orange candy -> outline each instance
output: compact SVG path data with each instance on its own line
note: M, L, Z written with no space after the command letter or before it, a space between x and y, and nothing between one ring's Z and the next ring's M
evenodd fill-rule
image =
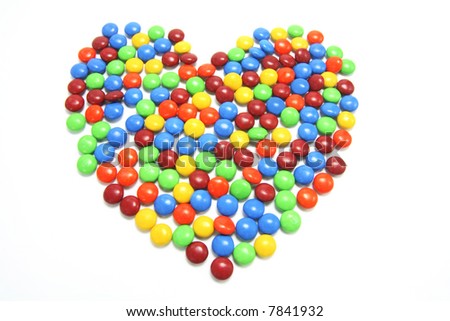
M178 105L172 100L165 100L159 105L158 110L159 114L165 119L167 120L168 119L176 116L178 112Z
M327 173L320 173L315 176L313 183L313 186L316 191L320 194L324 194L329 192L333 189L334 185L334 181L332 177L332 176Z
M183 65L179 68L178 73L178 74L182 80L186 80L185 81L197 75L197 69L192 65Z
M142 204L152 204L158 196L159 192L158 188L155 184L150 182L145 182L147 183L143 183L138 189L137 192L137 196L139 200L140 200Z
M226 194L227 194L229 188L229 184L227 180L220 176L219 176L212 178L208 183L207 189L208 189L209 194L213 197L217 199L222 196Z
M115 166L110 163L103 163L98 166L96 173L97 177L101 182L105 183L109 183L115 180L117 174L117 170Z
M138 156L137 151L131 148L125 148L119 152L118 156L118 160L122 167L132 167L137 163L138 159Z
M275 142L268 139L262 139L257 143L256 147L256 151L260 157L270 157L274 156L277 150L277 146Z
M292 49L292 46L288 39L279 39L275 41L275 45L274 45L276 53L279 55L285 54L289 54Z
M310 209L314 207L317 203L318 199L318 195L317 194L313 189L306 187L304 187L299 190L297 194L297 200L300 206L306 209Z
M262 180L262 174L255 168L250 167L246 167L242 170L243 176L249 183L254 184L259 184Z
M139 88L141 85L142 81L141 76L137 73L127 73L123 78L123 84L126 89L133 88Z
M341 58L337 57L338 56L335 56L328 58L326 62L326 70L334 73L338 73L342 68L343 63Z
M185 103L180 106L178 112L178 116L181 120L185 122L190 119L196 118L198 110L197 109L195 106L189 103Z
M186 203L185 204L181 204L177 205L173 212L173 215L174 219L178 224L183 225L187 225L191 224L194 220L196 213L194 209L190 204Z
M323 34L319 31L315 30L311 31L310 31L307 36L307 39L310 44L318 43L322 43L324 39L324 38Z
M87 63L90 59L95 58L96 54L96 50L90 47L86 47L86 48L81 49L78 54L78 58L83 62Z
M215 66L211 64L202 64L198 69L198 76L203 77L201 78L206 78L211 76L214 75L214 74L216 70Z
M136 182L138 178L138 174L136 170L132 167L122 167L117 174L117 180L119 184L125 187L128 187L132 185Z
M102 120L104 115L104 112L101 106L97 105L91 105L86 109L85 116L87 122L91 124L95 123Z
M210 126L215 124L216 122L220 117L219 113L218 112L215 108L209 107L208 107L200 111L200 119L206 126Z
M352 141L352 137L350 133L347 131L343 129L340 129L336 131L333 136L333 141L336 147L341 148L346 148L351 145Z
M290 84L295 78L295 73L293 69L288 67L283 67L279 69L278 68L277 74L278 72L278 81L279 83Z
M286 99L285 103L287 107L292 107L299 111L305 106L305 102L304 98L300 95L296 94L292 94Z

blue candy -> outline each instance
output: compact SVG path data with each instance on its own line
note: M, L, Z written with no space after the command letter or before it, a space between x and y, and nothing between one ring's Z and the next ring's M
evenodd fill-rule
M87 66L90 72L93 73L99 73L103 74L105 72L106 68L106 64L102 59L96 58L92 58L87 62Z
M238 109L236 105L234 103L230 102L226 102L221 104L218 111L219 111L219 114L222 119L234 120L238 113Z
M305 106L300 112L300 118L302 123L308 123L315 124L319 118L319 114L317 111L317 109L309 106Z
M74 65L73 65L70 71L71 76L74 78L80 79L84 79L88 76L89 70L86 64L84 63L78 63Z
M123 86L122 78L120 76L114 75L110 75L112 76L107 77L104 83L104 86L106 90L110 91L114 91L121 90Z
M110 46L117 50L127 45L127 38L123 35L117 34L115 34L111 36L109 42Z
M245 57L241 62L241 64L244 70L251 71L255 71L259 68L260 64L258 60L252 57Z
M266 102L267 111L277 116L279 116L286 106L284 100L278 97L270 97Z
M258 230L258 228L257 224L254 219L244 217L239 220L236 224L236 233L238 237L242 239L242 240L249 241L255 238L257 234Z
M155 49L151 45L147 44L142 46L137 50L137 54L138 58L142 60L143 62L147 62L147 61L152 59L155 57L156 53Z
M127 132L123 129L119 127L115 127L110 129L106 137L110 144L115 147L120 147L126 144L128 136Z
M137 88L130 88L125 92L124 99L126 105L133 107L141 100L143 99L143 94L141 90Z
M312 73L315 74L321 74L326 71L326 65L324 61L320 59L312 59L309 64L312 70Z
M159 132L154 138L154 140L153 145L160 151L172 149L172 148L174 144L174 136L171 134L167 132Z
M308 185L313 181L314 177L314 170L310 167L306 165L303 165L299 166L295 169L293 174L294 174L295 181L299 184L304 185Z
M169 99L170 95L170 91L166 88L162 87L159 87L152 90L150 96L151 100L157 105L158 105L162 102Z
M290 88L291 86L291 92L295 94L303 95L307 93L308 92L310 87L308 82L306 79L300 78L298 78L293 81L292 82Z
M141 31L141 27L138 23L134 22L130 22L127 24L126 25L124 30L126 35L131 38L134 35L140 32Z
M207 191L203 190L195 190L190 199L190 203L193 208L198 212L202 212L208 210L211 206L212 200L211 196Z
M179 155L191 155L195 152L197 145L196 141L192 138L188 136L187 136L180 138L176 145L176 148Z
M213 238L211 246L213 251L217 256L223 257L227 257L231 255L234 249L234 243L233 239L229 236L225 235L218 235Z
M249 49L249 52L250 56L254 58L259 60L264 58L266 55L266 54L261 48L255 47L253 47Z
M172 45L170 41L171 40L169 40L165 38L158 38L154 43L154 49L155 49L157 53L162 54L167 52L170 51Z
M104 111L104 115L107 120L112 121L119 119L123 114L124 108L121 103L112 103L106 105Z
M214 125L214 130L217 135L221 138L227 138L232 134L234 130L234 126L232 122L230 120L226 119L218 119Z
M266 213L259 218L258 223L258 228L260 233L263 234L273 234L277 232L279 230L280 226L280 222L279 218L275 215L271 213Z
M223 70L225 75L226 74L233 72L239 74L241 74L243 70L242 71L242 66L239 62L233 61L228 61L224 66Z
M299 137L307 142L311 142L315 140L318 134L318 131L315 125L308 123L304 123L300 125L298 129L298 135Z
M237 212L238 208L238 200L233 196L229 194L220 197L217 201L217 208L219 213L226 216L231 216L235 214Z
M270 38L270 33L267 29L260 27L256 29L255 29L253 33L253 37L258 41L271 39Z
M311 45L309 49L310 54L313 59L321 59L324 57L325 57L326 52L326 48L321 44L319 43L315 43Z
M116 24L112 23L106 23L102 28L102 32L103 36L110 38L112 36L118 33L118 27Z
M208 133L206 133L199 137L198 142L198 146L201 151L209 152L213 152L217 143L218 143L218 139L216 135Z
M161 216L167 216L171 214L172 214L175 209L176 205L176 201L172 195L166 194L160 194L155 200L154 204L154 209L157 214Z
M263 176L269 177L273 177L278 171L278 166L276 162L273 159L269 158L261 158L260 162L258 164L258 169Z
M299 63L293 67L294 73L295 71L296 78L301 78L306 79L310 77L312 73L312 70L310 65L306 63Z
M265 208L264 203L256 199L249 199L244 203L243 210L244 214L248 217L255 220L259 219L264 213Z
M145 120L144 119L142 116L136 114L129 117L128 117L125 123L126 128L128 132L134 133L142 129L144 125Z
M259 44L260 44L260 47L265 53L270 55L273 54L275 49L272 43L269 41L265 39L263 40L261 40Z
M323 116L327 116L329 117L336 118L339 114L341 110L340 110L339 106L333 103L327 102L320 107L320 110Z
M358 100L353 96L351 95L347 95L342 97L339 103L340 108L345 111L349 111L352 112L356 110L358 108L359 104Z
M184 123L180 118L176 117L172 117L168 119L167 119L165 123L165 127L166 131L173 135L179 135L182 131L183 133Z
M313 152L311 152L307 155L305 160L306 164L307 165L313 169L315 171L319 171L326 167L326 162L324 157L322 153L315 151Z
M114 158L115 154L115 147L108 143L104 143L97 146L94 152L95 157L99 163L111 162Z

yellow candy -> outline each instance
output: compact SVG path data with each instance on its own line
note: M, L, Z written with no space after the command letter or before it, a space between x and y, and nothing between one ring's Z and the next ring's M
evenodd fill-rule
M148 35L144 33L138 33L134 35L131 40L132 40L132 45L137 49L144 45L149 43L150 41L150 39Z
M142 60L138 58L131 58L127 60L125 65L126 67L127 72L139 73L142 72L144 64Z
M149 115L145 120L145 127L153 131L159 131L163 129L165 122L164 118L161 116L157 114L151 114L153 115Z
M302 49L307 49L309 45L308 41L305 39L301 37L296 37L291 40L291 45L293 49L293 50Z
M173 195L175 199L178 203L189 203L191 197L194 192L194 190L192 186L188 183L184 182L179 182L181 183L176 184L173 190Z
M174 45L174 49L176 53L180 54L187 53L191 50L191 45L189 42L185 41L180 41Z
M285 146L291 142L291 138L292 138L291 134L288 129L280 127L281 128L275 128L272 133L272 140L276 142L278 146Z
M344 111L340 113L337 118L337 122L340 128L345 129L350 129L354 127L356 121L355 117L352 113L347 111Z
M135 219L135 223L138 228L143 231L149 231L155 226L157 219L157 215L155 211L149 208L145 208L143 209L142 209L136 214Z
M193 225L193 229L196 236L200 238L207 238L211 236L214 232L214 223L212 219L208 216L200 216L194 221Z
M145 65L145 72L148 74L157 74L161 73L162 69L163 69L163 65L160 59L152 59L148 61L147 61Z
M278 73L274 70L269 68L263 70L260 75L260 82L269 86L271 86L275 84L277 82L278 78Z
M270 235L264 234L257 237L254 244L254 247L257 255L262 258L266 258L269 257L273 255L276 249L276 242L274 238Z
M246 132L238 130L238 131L233 132L230 137L230 141L233 146L237 148L243 148L247 147L250 141L249 138L248 134Z
M236 44L237 47L247 51L254 45L254 41L252 37L246 36L242 36L238 38Z
M241 87L243 82L241 77L239 74L232 72L224 76L224 85L229 87L234 91L235 91Z
M327 71L321 74L324 80L324 86L328 88L335 87L338 81L338 78L336 74L332 72Z
M235 100L239 103L237 104L246 105L252 100L253 100L253 90L247 87L240 87L235 93Z
M151 241L157 246L165 246L169 244L172 238L172 231L170 227L166 224L156 224L151 230L150 235Z
M177 159L176 164L176 169L179 174L185 177L187 177L191 174L196 170L196 166L195 161L191 156L187 155L182 155Z
M195 94L194 94L192 98L192 103L198 110L202 110L211 106L211 97L205 92L199 92Z
M187 120L185 124L184 125L184 132L186 135L196 139L200 137L205 131L205 127L204 123L197 119L193 118L188 120Z
M286 39L288 36L288 32L284 29L280 27L277 27L273 29L270 34L273 41L275 41L281 39Z

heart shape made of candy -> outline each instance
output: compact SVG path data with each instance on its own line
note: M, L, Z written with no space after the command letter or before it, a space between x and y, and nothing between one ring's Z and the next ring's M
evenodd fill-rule
M79 172L85 175L96 174L100 182L107 183L103 196L105 203L119 205L122 214L135 217L137 229L150 232L152 244L162 247L172 242L179 248L184 249L188 260L196 264L204 263L210 252L204 241L211 238L210 247L216 257L211 264L211 273L216 279L225 280L232 275L234 267L230 256L239 267L248 265L257 257L268 258L276 251L275 233L280 229L286 233L295 233L301 226L300 210L313 208L318 200L318 195L330 192L334 185L333 176L343 174L347 164L335 151L350 146L352 139L349 131L355 124L354 112L358 107L358 101L353 95L354 87L351 81L340 77L352 74L356 66L351 60L343 58L343 51L337 46L324 47L324 35L315 29L303 37L304 29L295 24L288 28L254 29L253 37L240 36L234 49L213 54L209 62L197 66L197 56L193 54L182 30L173 28L166 36L162 26L152 26L144 33L136 22L126 24L123 35L116 24L108 23L103 26L102 33L78 53L79 62L73 65L65 106L70 114L66 123L70 132L81 133L90 125L90 134L82 136L78 142L79 158L77 164ZM159 222L160 217L173 216L173 225ZM274 201L275 213L267 213L266 206ZM211 209L213 202L217 210Z

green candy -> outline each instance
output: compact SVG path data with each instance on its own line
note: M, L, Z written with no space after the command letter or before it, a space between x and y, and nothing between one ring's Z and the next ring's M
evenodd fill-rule
M161 81L160 77L156 74L147 74L143 79L143 86L145 90L150 91L160 86L161 82Z
M301 37L304 33L304 28L299 25L292 25L288 27L288 34L290 38Z
M155 162L159 155L159 151L156 147L152 146L148 146L141 148L139 152L139 160L145 163Z
M147 182L154 182L158 179L160 172L160 167L155 163L145 163L139 170L139 177L142 181Z
M230 194L232 195L240 201L245 199L248 198L252 190L252 188L249 182L244 179L237 179L231 184L230 189Z
M249 263L252 263L256 256L256 252L254 248L251 244L245 242L241 242L243 243L240 243L234 248L233 253L233 258L237 265L244 266L251 264Z
M98 73L92 73L88 75L85 81L86 83L86 87L89 89L99 89L103 88L104 82L104 78L102 74Z
M337 125L335 120L333 118L326 116L322 116L324 117L320 117L316 124L316 126L318 130L321 135L329 135L333 134L336 129Z
M272 96L272 88L269 86L265 84L259 84L253 89L254 95L254 97L259 100L266 101Z
M155 41L156 40L164 37L165 33L163 27L156 25L149 28L148 32L148 36L149 36L151 41Z
M156 107L155 103L152 100L148 99L142 99L137 103L136 108L137 113L144 118L155 113Z
M93 155L89 154L85 154L85 155L80 156L77 162L77 167L80 173L84 174L85 175L89 175L93 173L96 170L97 166L97 161L95 157Z
M296 205L296 198L294 194L291 191L287 190L283 190L279 192L278 192L275 198L275 205L277 209L283 212L286 211L292 210Z
M326 49L326 53L327 57L337 57L342 58L343 56L343 52L341 48L337 46L331 46Z
M345 75L349 75L353 73L355 71L356 67L353 61L349 59L343 59L342 62L342 68L340 72L341 74Z
M196 94L194 93L203 92L205 89L205 83L202 78L196 76L189 78L186 82L186 90L192 95Z
M204 170L202 171L210 172L215 168L217 160L214 154L210 152L201 152L196 156L195 160L197 169Z
M120 60L113 60L107 64L106 70L109 75L117 75L119 76L123 74L125 70L125 64Z
M275 175L273 180L274 184L274 185L277 189L282 191L285 190L290 190L294 187L295 183L295 179L294 175L290 172L286 170L279 170Z
M83 154L92 154L95 150L97 146L97 142L96 138L90 135L85 135L80 138L77 145L78 149L79 152Z
M232 160L223 160L218 163L218 164L215 169L216 176L220 176L224 178L228 181L230 181L235 177L237 170L237 168L235 164Z
M299 214L295 211L293 210L290 210L283 212L280 219L280 225L282 230L286 233L293 233L297 231L300 228L301 224L301 218Z
M238 62L242 60L245 56L245 52L243 49L239 48L236 47L229 50L228 55L228 59L231 61L238 61Z
M334 103L338 103L341 98L341 95L337 88L325 88L323 91L323 97L325 101Z
M168 89L172 89L176 88L179 84L180 82L180 78L178 74L174 72L167 72L162 76L161 80L163 87L167 88Z
M194 239L194 232L192 228L188 225L180 225L175 229L173 233L172 240L175 245L175 246L183 248L191 244Z
M120 48L118 52L118 56L122 61L126 61L130 59L135 57L136 53L136 49L132 46L124 46Z
M265 128L261 127L253 127L248 131L248 135L250 139L250 140L257 141L264 139L268 134L268 132Z
M284 108L280 116L281 120L281 123L286 127L293 127L297 125L300 119L300 113L295 108L291 107L288 107Z
M98 141L102 140L106 138L108 133L111 128L110 124L107 122L103 121L99 121L92 126L91 131L92 136L94 136Z
M84 128L86 124L86 120L84 116L82 114L78 113L73 113L67 118L66 123L66 125L69 130L74 132L78 132L84 129Z
M161 188L165 190L173 190L174 186L179 183L180 177L178 173L175 169L166 169L162 171L161 172L158 178L158 182Z

